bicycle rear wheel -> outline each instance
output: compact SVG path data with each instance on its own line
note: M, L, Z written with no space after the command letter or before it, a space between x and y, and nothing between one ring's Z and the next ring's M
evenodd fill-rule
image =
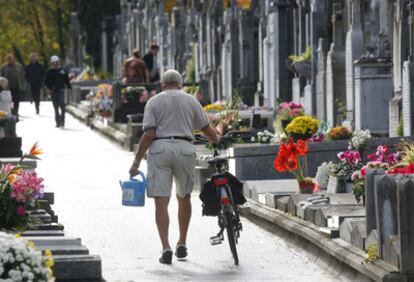
M235 229L233 222L233 214L229 212L228 211L225 215L227 223L226 226L227 235L231 251L234 259L235 265L239 265L239 262L237 250L236 246Z

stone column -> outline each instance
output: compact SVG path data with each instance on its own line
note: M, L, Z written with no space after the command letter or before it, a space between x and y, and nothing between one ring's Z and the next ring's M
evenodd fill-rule
M320 38L317 51L317 63L316 86L316 117L320 120L326 120L326 98L327 100L326 93L326 65L325 54L323 48L324 43L324 39Z
M355 96L354 73L354 61L358 59L362 56L363 52L363 43L364 41L361 23L361 4L360 0L350 0L350 10L349 14L351 19L350 23L349 30L346 37L345 68L346 66L346 97L347 117L347 121L352 125L354 121L354 102Z
M332 16L331 16L333 31L333 41L330 47L330 49L327 55L327 68L326 87L327 95L326 99L327 109L327 121L329 125L333 126L343 121L337 119L338 115L337 100L345 104L346 97L345 66L344 34L344 22L343 7L342 3L332 3Z

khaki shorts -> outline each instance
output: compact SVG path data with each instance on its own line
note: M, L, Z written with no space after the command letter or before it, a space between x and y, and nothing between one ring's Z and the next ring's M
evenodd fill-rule
M176 140L163 139L159 140L155 140L150 146L147 159L148 165L148 169L147 178L148 182L147 197L170 197L171 195L173 180L176 182L176 193L179 197L183 198L192 192L194 185L194 176L196 160L196 155L194 146L190 142L183 140Z

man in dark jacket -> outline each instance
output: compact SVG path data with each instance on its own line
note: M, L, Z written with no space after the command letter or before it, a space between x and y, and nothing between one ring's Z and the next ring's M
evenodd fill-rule
M71 90L71 85L69 79L68 74L66 70L60 66L60 61L58 56L55 55L51 57L51 68L47 71L45 80L45 84L50 93L55 112L56 127L64 127L65 123L65 87Z
M158 68L157 58L157 54L159 50L159 46L155 44L152 44L150 48L150 52L144 56L143 60L144 60L147 67L149 71L150 78L150 82L155 82L160 80L159 67Z
M30 86L32 98L35 104L36 113L39 114L40 96L40 92L42 84L44 79L45 73L45 67L41 64L38 61L38 57L37 53L32 53L30 56L30 62L31 63L26 66L26 78Z

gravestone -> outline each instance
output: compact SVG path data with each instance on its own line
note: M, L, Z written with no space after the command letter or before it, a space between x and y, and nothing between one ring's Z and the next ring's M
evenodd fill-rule
M332 3L332 14L331 18L332 22L332 29L333 41L330 47L330 49L327 55L326 86L326 120L331 127L342 122L338 117L338 112L336 100L343 102L345 105L346 97L345 53L344 34L344 19L343 21L344 13L342 3Z
M412 176L405 176L398 184L398 189L397 196L398 206L397 210L398 214L398 236L400 244L399 255L400 253L400 268L402 273L408 273L412 275L414 274L414 218L412 210L413 210L414 196L414 180Z
M346 96L347 116L347 120L352 124L354 117L354 101L355 97L354 74L354 61L358 59L363 53L363 45L364 41L362 28L361 23L361 0L351 0L350 3L351 10L349 13L351 23L349 31L347 32L346 41L345 63L346 71Z
M322 120L326 120L326 104L327 100L326 93L326 76L325 55L323 49L324 39L320 38L319 40L317 54L317 64L316 87L316 115L317 119Z
M292 79L292 101L296 103L301 103L301 85L300 78L298 77L296 77Z
M412 134L412 123L413 119L412 106L412 100L411 77L411 64L409 61L405 61L407 62L404 62L403 70L402 103L403 125L403 130L404 136L411 136Z
M394 235L398 233L397 218L397 201L396 197L397 193L396 181L394 176L385 175L375 180L374 188L375 190L376 218L376 224L378 232L379 238L379 253L382 258L384 254L384 249L386 246L386 241L390 235Z
M402 95L396 95L390 100L389 105L389 136L392 137L398 137L398 131L397 133L398 126L400 119L400 106L402 99Z
M388 113L389 107L389 102L393 96L392 73L391 75L392 65L391 63L369 59L360 59L355 64L355 103L354 107L355 111L355 129L369 129L372 134L387 135L389 131L389 117Z
M366 231L368 235L377 228L376 217L375 194L375 186L376 179L378 179L384 174L384 170L377 170L367 169L367 173L365 181L365 198L366 220Z

